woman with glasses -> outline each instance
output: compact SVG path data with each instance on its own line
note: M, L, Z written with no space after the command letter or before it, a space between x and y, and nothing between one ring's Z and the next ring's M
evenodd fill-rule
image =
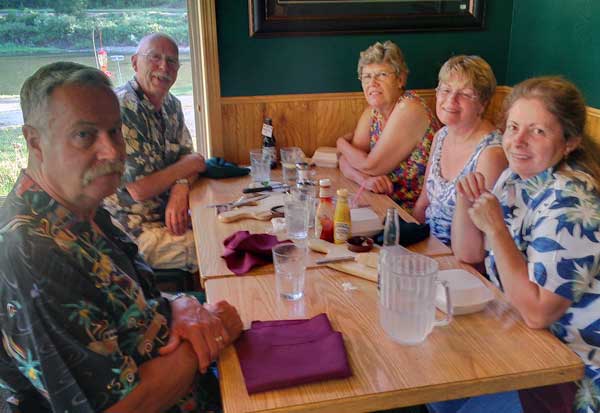
M488 63L480 57L460 55L450 58L442 67L438 75L439 82L436 91L436 112L439 119L445 126L436 133L425 178L425 187L416 203L413 215L421 222L427 222L430 226L432 234L446 244L450 244L450 230L456 204L456 182L470 172L480 172L485 178L490 188L507 165L507 161L501 146L501 134L489 121L483 118L484 111L488 105L496 87L495 77Z
M372 191L391 195L396 202L411 211L420 193L433 136L438 127L437 121L424 101L413 92L404 90L409 72L401 50L391 40L383 43L377 42L361 53L358 65L358 74L366 100L369 105L360 118L354 132L338 138L337 147L340 157L340 169L345 176Z

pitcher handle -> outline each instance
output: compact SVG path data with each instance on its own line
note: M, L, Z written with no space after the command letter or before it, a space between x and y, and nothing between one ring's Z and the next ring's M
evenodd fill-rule
M448 324L452 321L453 315L453 309L450 292L449 286L447 281L443 280L438 280L437 282L441 283L444 288L444 291L446 299L446 316L443 318L438 320L438 319L434 320L434 326L443 326Z

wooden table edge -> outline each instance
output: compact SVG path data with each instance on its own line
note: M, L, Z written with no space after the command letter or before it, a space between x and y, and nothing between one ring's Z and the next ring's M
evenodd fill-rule
M246 410L242 412L255 413L304 412L308 411L316 413L337 413L341 411L367 412L397 408L419 405L433 402L515 390L522 390L524 387L516 388L510 384L517 380L513 380L528 373L517 373L515 374L508 374L499 378L495 378L457 382L450 384L442 384L426 386L428 396L432 394L438 394L442 397L423 397L423 387L414 389L404 389L382 393L335 399L299 405L265 409L261 410ZM540 379L527 388L532 388L580 380L584 374L584 365L581 361L567 368L567 370L561 367L559 372L554 372L555 369L540 370L537 375ZM483 384L488 386L492 384L493 389L484 393L478 390ZM224 404L224 413L235 413L229 411ZM221 393L223 391L222 382L220 382ZM399 398L403 399L401 403L397 402ZM368 407L360 407L366 403ZM494 383L500 380L500 383Z

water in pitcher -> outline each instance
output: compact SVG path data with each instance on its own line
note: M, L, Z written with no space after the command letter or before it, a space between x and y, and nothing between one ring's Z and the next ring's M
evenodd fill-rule
M422 342L432 330L435 312L435 307L431 306L430 302L421 298L410 294L398 296L399 301L397 307L380 305L380 323L385 330L394 340L403 344L417 344Z
M418 254L408 253L400 246L386 247L379 264L380 266L381 284L379 301L380 317L380 323L390 337L401 344L413 345L423 342L432 330L434 326L447 324L451 320L451 316L442 320L435 320L435 298L437 286L436 277L438 266L437 262L427 257Z

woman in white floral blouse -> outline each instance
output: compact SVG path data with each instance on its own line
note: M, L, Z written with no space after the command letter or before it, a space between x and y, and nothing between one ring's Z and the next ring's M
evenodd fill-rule
M457 206L453 222L452 243L456 257L467 262L479 262L485 257L487 272L531 328L548 328L582 358L585 365L585 377L579 382L521 391L520 398L525 412L600 412L600 340L600 163L598 158L600 151L584 132L586 108L583 96L573 84L559 77L542 77L526 80L515 87L506 102L506 128L503 138L503 147L510 166L500 177L491 192L487 191L481 175L474 173L459 181Z

